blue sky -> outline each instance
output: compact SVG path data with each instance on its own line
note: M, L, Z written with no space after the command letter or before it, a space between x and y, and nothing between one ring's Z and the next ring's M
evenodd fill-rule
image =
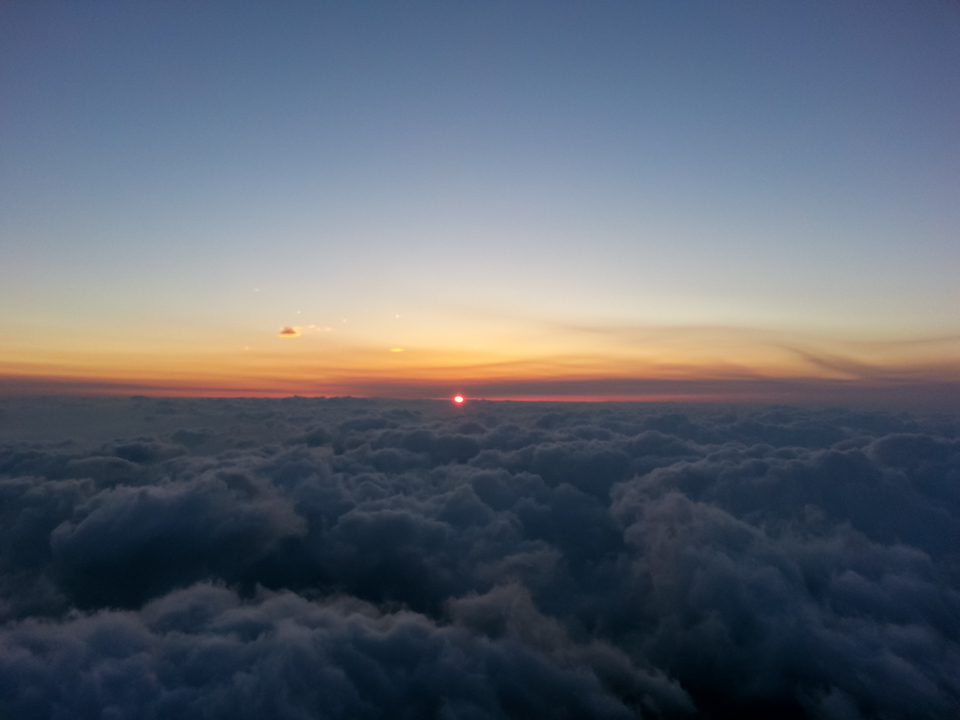
M218 353L254 347L269 353L280 326L330 327L331 353L405 344L445 353L518 348L516 336L542 338L514 355L570 352L580 341L556 338L555 327L724 327L885 342L960 335L960 11L955 3L836 2L367 3L7 2L0 6L0 295L3 350L22 364L67 360L80 345L102 358L115 351Z

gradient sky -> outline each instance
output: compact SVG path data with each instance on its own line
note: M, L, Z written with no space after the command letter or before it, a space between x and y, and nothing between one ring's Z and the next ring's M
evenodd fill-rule
M278 2L34 2L0 1L0 390L238 394L440 394L466 387L486 396L639 396L680 392L655 383L710 380L952 385L960 383L960 12L956 2Z

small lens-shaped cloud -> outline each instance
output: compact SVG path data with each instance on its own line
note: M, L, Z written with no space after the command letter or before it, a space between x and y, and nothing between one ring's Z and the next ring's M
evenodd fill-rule
M299 329L295 327L285 326L280 331L277 336L287 338L297 337L301 334Z

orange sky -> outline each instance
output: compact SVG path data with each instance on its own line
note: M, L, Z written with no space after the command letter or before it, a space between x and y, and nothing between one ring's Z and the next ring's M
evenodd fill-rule
M406 346L334 330L298 327L298 336L279 327L244 346L234 337L193 338L185 336L147 341L140 334L65 343L63 338L5 343L0 368L0 392L224 396L344 395L398 397L445 397L459 391L471 397L560 399L685 400L804 402L892 400L948 402L959 383L960 338L948 337L892 341L866 337L855 339L800 332L787 333L726 327L574 326L529 322L499 326L499 332L477 327L473 344L437 335L434 346Z

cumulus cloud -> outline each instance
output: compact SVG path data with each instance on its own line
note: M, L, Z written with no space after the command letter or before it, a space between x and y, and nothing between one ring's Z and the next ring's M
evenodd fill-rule
M777 408L511 403L396 402L345 398L265 400L19 400L6 403L0 455L0 716L126 717L751 718L949 718L960 701L960 424L955 416ZM74 417L79 440L42 430Z
M0 702L20 718L47 718L52 712L75 717L95 712L120 717L241 718L284 717L476 717L588 717L617 719L635 717L635 707L687 711L692 705L683 690L660 674L638 670L622 652L602 643L574 646L559 628L527 605L519 610L535 623L523 632L547 631L532 644L511 632L490 634L475 627L477 607L458 609L469 621L441 623L408 611L384 613L367 604L349 599L317 604L291 593L264 593L249 602L218 586L198 585L155 600L136 612L105 611L52 625L26 620L0 630ZM464 600L467 606L494 605L492 612L512 618L513 607L498 607L501 597ZM611 683L630 687L630 699L619 698L606 689Z

